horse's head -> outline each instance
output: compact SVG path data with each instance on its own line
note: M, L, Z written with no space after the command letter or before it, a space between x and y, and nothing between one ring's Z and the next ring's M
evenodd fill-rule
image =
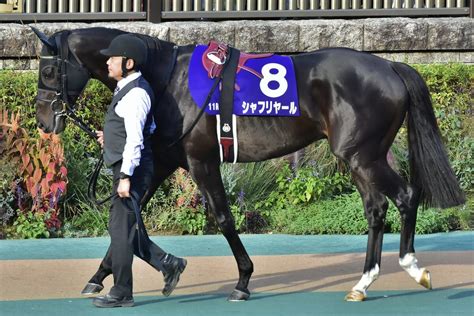
M43 44L43 46L40 57L39 68L38 93L36 99L36 117L38 126L46 133L53 132L57 134L61 133L65 127L65 116L72 110L77 99L81 93L90 77L89 71L84 67L78 59L73 50L70 49L68 39L70 32L66 31L59 32L48 38L45 34L32 27L33 30Z

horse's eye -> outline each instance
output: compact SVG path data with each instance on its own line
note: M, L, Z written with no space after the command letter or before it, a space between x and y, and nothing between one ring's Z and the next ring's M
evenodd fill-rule
M45 79L53 79L55 76L55 72L53 67L46 67L42 69L42 74Z

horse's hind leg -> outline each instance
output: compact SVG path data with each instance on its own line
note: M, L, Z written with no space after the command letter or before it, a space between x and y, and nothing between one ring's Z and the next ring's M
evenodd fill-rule
M418 283L427 289L431 289L431 279L429 271L424 268L419 268L417 264L417 260L415 256L414 241L417 213L419 202L419 193L417 189L410 185L391 169L388 165L387 161L384 159L373 165L372 172L373 180L384 194L388 196L398 209L401 217L401 235L400 240L399 263L402 268Z
M409 185L397 174L390 168L385 158L374 161L365 163L359 161L350 163L353 171L366 182L374 185L378 190L391 199L400 211L402 222L402 227L400 249L400 258L399 262L403 269L407 271L412 278L418 283L430 289L431 287L429 272L425 269L418 268L414 247L414 236L418 203L418 195L415 189Z
M417 210L419 202L419 195L417 190L411 186L407 186L407 191L399 195L394 202L399 210L401 217L401 236L400 241L399 264L417 283L428 289L432 289L430 272L424 268L419 268L417 264L417 260L415 256L414 243L414 239L416 224Z
M239 280L234 290L228 298L229 301L240 301L247 300L250 295L248 288L248 284L253 271L253 264L244 247L236 231L234 220L230 211L220 173L219 165L219 161L207 161L205 162L189 159L189 170L200 190L207 200L219 227L230 246L237 262L239 273Z
M357 171L353 171L352 175L363 201L365 213L368 223L369 230L366 257L363 274L360 280L344 298L348 301L363 301L366 297L366 290L378 277L381 264L381 260L382 246L386 212L388 207L388 203L384 195L378 191L370 183L363 180L363 176L359 176Z

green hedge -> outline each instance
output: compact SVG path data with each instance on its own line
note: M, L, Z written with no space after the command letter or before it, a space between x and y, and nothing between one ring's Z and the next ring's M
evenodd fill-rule
M452 64L450 65L419 65L415 67L421 74L426 81L429 87L437 119L450 159L451 164L460 182L461 187L470 194L474 194L474 126L473 97L474 67L461 64Z
M347 168L331 155L326 141L307 147L303 166L299 176L297 171L282 168L286 161L279 159L258 163L234 165L225 164L221 168L225 187L230 199L231 208L238 228L241 232L264 232L268 231L301 234L343 233L360 234L368 231L360 199L347 175ZM457 229L468 229L473 217L474 175L474 125L472 109L472 84L474 77L474 67L460 64L440 65L414 65L429 85L438 122L454 169L462 187L468 195L469 203L462 207L443 211L428 209L419 211L417 232L424 233ZM67 196L62 200L63 236L94 236L106 234L107 206L98 209L91 206L86 197L87 181L96 157L101 153L97 144L75 126L69 124L62 136L67 162L69 182ZM217 229L213 219L206 212L206 203L193 188L176 185L174 178L165 182L151 202L145 213L146 225L153 231L191 234L214 233ZM22 124L33 135L37 135L34 103L37 81L37 72L0 71L0 108L21 112ZM111 92L99 82L92 80L78 103L78 113L83 120L100 129L103 121L106 107L111 97ZM402 176L408 178L406 131L403 126L392 149L395 159L395 167ZM400 228L398 212L390 205L387 217L387 231L396 232ZM110 189L108 178L104 175L100 180L99 187L106 195ZM13 196L7 192L8 184L4 183L0 198L2 203ZM7 167L0 167L0 173L12 178ZM178 204L179 197L186 197L187 204Z
M330 200L322 200L304 207L288 205L285 209L276 209L272 215L272 227L275 231L292 234L364 234L368 232L368 227L367 222L364 216L364 211L360 196L356 191L350 194L338 196ZM439 210L431 208L425 210L419 209L416 228L416 233L423 234L456 230L469 230L469 214L464 207L461 207L444 210ZM400 217L398 211L391 202L387 214L385 228L385 232L395 233L400 232Z

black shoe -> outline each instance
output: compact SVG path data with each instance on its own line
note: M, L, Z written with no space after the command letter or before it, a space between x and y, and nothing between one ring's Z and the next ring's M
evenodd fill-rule
M163 269L164 269L163 273L164 277L165 285L161 293L165 296L169 296L174 290L176 286L179 281L181 273L185 270L187 263L186 259L176 257L168 253L163 260Z
M103 289L103 285L90 282L89 283L88 282L82 291L81 290L81 295L91 295L101 293L99 292Z
M134 300L132 296L124 297L119 297L112 295L110 293L106 295L94 298L93 300L93 304L97 307L105 308L116 307L130 307L134 305Z

